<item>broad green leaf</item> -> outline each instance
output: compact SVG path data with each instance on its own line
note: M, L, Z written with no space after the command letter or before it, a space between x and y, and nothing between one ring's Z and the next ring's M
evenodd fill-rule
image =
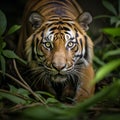
M91 82L96 83L98 82L102 79L112 71L118 67L119 65L120 67L120 59L116 60L114 60L106 64L98 70L94 79L94 80Z
M7 26L7 22L5 14L0 10L0 37L5 31Z
M1 69L3 73L4 76L6 69L6 63L5 59L1 54L0 56L1 68Z
M29 94L30 94L28 90L21 88L20 87L17 91L18 94L22 94L24 96L29 98Z
M21 26L19 25L15 25L11 27L7 33L7 35L10 35L15 32L19 29L20 29Z
M120 19L118 22L117 20L115 27L119 27L120 25Z
M113 5L109 2L105 0L102 1L104 2L102 2L105 8L107 9L115 15L117 15L117 12Z
M101 66L105 64L105 63L96 56L95 55L93 60L98 64L101 65Z
M59 103L59 101L54 98L48 98L46 101L47 105L49 103Z
M53 118L54 114L48 110L45 106L34 106L36 107L32 107L24 110L23 113L24 115L32 119L29 120L49 120L49 119L53 120Z
M9 85L10 89L11 94L12 93L16 93L17 92L17 88L15 86L11 85Z
M13 51L9 50L3 50L2 53L5 57L14 59L18 59L20 61L25 64L27 64L26 61L25 61L15 54Z
M104 28L102 31L105 33L110 35L114 37L119 36L120 36L120 28Z
M6 46L6 42L2 42L1 45L2 43L2 48L3 50Z
M13 103L20 104L25 104L26 102L27 101L17 96L10 93L5 92L1 91L0 92L0 96L2 96L2 97L7 99L13 102Z
M27 89L19 88L14 87L16 86L10 85L9 84L10 90L11 93L20 94L28 98L29 98L29 93L30 95L29 91L25 90Z
M72 119L68 119L71 117L67 116L67 114L65 113L69 112L69 109L65 109L67 110L63 109L59 108L60 107L55 107L51 105L50 107L48 106L49 107L41 106L40 105L38 106L32 107L27 109L23 111L24 115L30 118L32 119L30 120L50 120L48 119L55 120L74 120ZM71 113L72 115L72 112Z
M119 21L119 18L115 16L114 16L112 17L111 17L110 21L111 25Z
M103 59L105 59L109 57L110 56L120 55L120 49L115 49L117 50L112 50L107 52L107 53L104 54Z
M17 58L16 54L12 51L10 50L3 50L2 54L6 57L9 58Z

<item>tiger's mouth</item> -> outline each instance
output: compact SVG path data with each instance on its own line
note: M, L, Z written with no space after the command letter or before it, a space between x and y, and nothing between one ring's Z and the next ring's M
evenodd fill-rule
M59 71L55 69L51 69L51 68L47 66L43 66L45 67L47 71L49 71L51 81L58 82L63 82L67 80L68 70L69 72L73 69L70 69L74 67L72 67L68 69Z
M59 73L55 75L53 75L51 76L51 80L55 82L62 82L67 80L67 75L64 75Z

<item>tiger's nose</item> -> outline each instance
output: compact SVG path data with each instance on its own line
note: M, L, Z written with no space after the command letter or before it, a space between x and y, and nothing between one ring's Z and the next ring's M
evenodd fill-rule
M58 71L59 71L63 70L66 66L66 64L61 62L59 63L53 62L52 64L53 68L57 70Z

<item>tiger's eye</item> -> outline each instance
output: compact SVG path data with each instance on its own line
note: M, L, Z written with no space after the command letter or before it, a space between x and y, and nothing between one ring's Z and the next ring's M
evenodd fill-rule
M73 47L74 43L70 41L67 45L69 47Z
M51 46L51 43L49 42L45 42L45 46L48 48L52 47Z

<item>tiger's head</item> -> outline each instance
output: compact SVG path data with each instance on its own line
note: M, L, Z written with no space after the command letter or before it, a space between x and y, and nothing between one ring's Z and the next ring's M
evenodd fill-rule
M61 82L65 81L69 79L75 79L74 75L75 76L80 77L82 76L81 68L82 68L87 65L92 63L93 50L93 46L92 42L88 36L85 31L86 30L88 29L88 25L91 21L91 17L89 13L83 13L79 18L79 19L73 21L72 19L64 17L60 18L62 17L55 16L48 19L44 20L43 19L39 13L34 12L29 16L29 21L31 25L32 32L28 39L26 40L26 44L25 49L28 62L31 69L36 75L38 79L47 79L56 82Z

